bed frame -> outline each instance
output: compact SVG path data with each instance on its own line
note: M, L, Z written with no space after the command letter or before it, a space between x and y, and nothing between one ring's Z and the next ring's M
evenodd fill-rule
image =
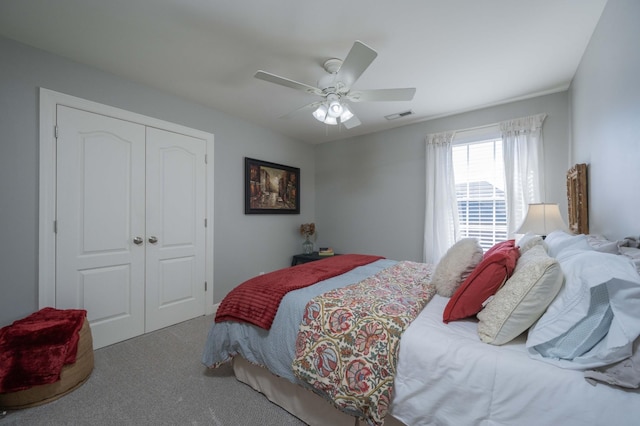
M268 399L309 425L323 426L329 424L337 426L365 426L364 422L337 409L330 402L311 391L273 374L265 368L253 364L237 354L233 359L233 369L236 377L239 381L248 385L255 390L265 395ZM567 172L567 191L569 215L569 226L572 233L588 233L587 175L587 164L577 164ZM385 426L406 426L403 422L388 414L385 419Z

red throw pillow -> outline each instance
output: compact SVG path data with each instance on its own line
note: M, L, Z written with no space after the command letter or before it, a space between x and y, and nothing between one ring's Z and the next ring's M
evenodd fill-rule
M491 296L495 294L500 287L512 274L520 254L514 240L508 240L503 243L499 243L488 250L483 259L452 296L444 310L443 321L446 323L476 315L482 308L482 304Z
M486 258L494 252L505 248L511 248L515 246L515 240L512 239L497 243L490 248L484 253L484 257Z

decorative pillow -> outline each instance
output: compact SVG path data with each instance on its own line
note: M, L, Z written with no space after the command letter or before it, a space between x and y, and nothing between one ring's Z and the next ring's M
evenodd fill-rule
M531 248L537 245L542 245L543 241L542 237L533 233L529 232L524 235L520 239L517 244L520 250L520 254L521 256L527 251Z
M438 294L445 297L451 297L460 284L467 278L483 257L483 250L476 238L464 238L452 245L443 257L438 263L435 269L431 282L436 288Z
M548 254L552 257L556 258L561 251L569 248L573 248L585 250L592 249L590 245L588 244L586 235L582 234L576 235L572 235L559 230L558 231L554 231L549 234L544 241L544 245L546 246Z
M510 341L529 328L541 316L560 290L563 282L563 276L561 268L556 260L548 256L542 245L535 245L519 257L513 274L488 303L477 315L479 320L478 333L482 341L496 345L501 345Z
M640 278L629 260L622 256L603 253L589 249L564 251L558 260L565 276L565 283L558 295L535 325L530 329L526 345L532 357L552 363L561 367L578 369L598 367L619 361L630 356L633 342L640 334L640 321L638 321L638 300L640 300Z
M515 244L515 240L508 240L501 242L497 243L488 249L484 255L484 257L490 256L493 252L498 251L505 248L512 248Z
M443 319L445 323L475 315L481 310L484 302L493 295L513 272L519 255L519 249L515 247L514 240L509 240L508 244L501 243L500 247L488 250L483 259L452 296L444 310Z

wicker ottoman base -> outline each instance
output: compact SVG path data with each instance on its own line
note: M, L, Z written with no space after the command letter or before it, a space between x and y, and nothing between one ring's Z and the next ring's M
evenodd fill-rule
M54 383L34 386L28 389L12 392L0 394L0 409L13 410L31 407L47 403L67 394L83 384L89 377L93 369L94 363L94 359L92 337L90 327L86 318L80 332L80 336L78 344L76 360L74 363L64 366L61 372L60 380Z

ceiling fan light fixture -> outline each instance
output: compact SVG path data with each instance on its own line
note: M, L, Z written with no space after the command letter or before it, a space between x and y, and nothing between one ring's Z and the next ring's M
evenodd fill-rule
M312 114L314 118L321 122L325 124L332 125L337 125L337 117L332 117L329 113L329 109L326 103L321 103L318 107Z

